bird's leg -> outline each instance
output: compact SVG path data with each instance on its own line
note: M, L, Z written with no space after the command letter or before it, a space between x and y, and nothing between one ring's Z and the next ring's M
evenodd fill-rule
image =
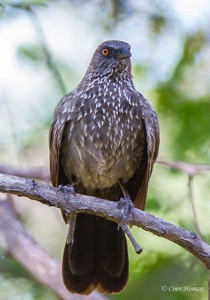
M65 185L59 185L57 191L58 192L63 192L64 194L64 199L66 203L66 205L70 208L61 209L61 212L64 220L66 224L71 224L71 226L69 226L69 231L70 231L72 227L73 229L75 225L72 225L72 222L74 222L70 220L74 218L71 217L73 213L71 211L71 207L69 203L69 194L72 194L74 197L76 193L74 186L78 183L76 182L72 182ZM70 238L68 238L70 236L71 238L71 235L72 234L68 233L67 240L67 241L72 239Z
M119 202L118 203L118 207L119 209L124 208L123 213L123 215L121 223L122 223L126 224L128 220L129 214L133 212L132 211L134 207L133 203L128 192L121 182L119 182L119 184L123 194L123 198L120 198Z
M77 215L73 212L70 211L72 210L69 210L65 209L67 210L62 210L63 217L66 223L69 225L68 230L66 242L68 244L73 245L74 241L74 234L75 230L76 220ZM75 189L75 185L79 182L75 181L73 181L65 185L59 185L58 187L58 191L62 191L64 194L64 200L65 198L67 205L68 203L69 197L69 193L73 194L75 197L76 192Z
M119 184L121 188L123 194L123 198L120 198L120 199L117 206L119 209L124 208L123 212L123 216L121 221L118 226L118 228L121 227L124 232L127 236L131 242L134 248L136 253L139 254L142 252L142 248L141 247L134 238L127 224L128 219L130 212L131 214L134 207L134 206L129 194L128 193L126 189L120 181Z
M71 213L69 214L68 214L67 218L67 222L69 225L67 236L66 243L72 245L73 245L74 241L74 235L75 229L76 219L77 215L75 213Z
M64 193L64 198L66 202L67 206L68 205L69 199L69 193L73 195L74 197L76 193L74 185L75 186L77 183L77 181L73 182L71 182L66 185L59 185L58 187L58 191L60 191ZM63 218L65 214L68 218L68 214L70 213L70 210L66 209L64 209L63 212ZM65 219L66 220L67 220L66 216Z

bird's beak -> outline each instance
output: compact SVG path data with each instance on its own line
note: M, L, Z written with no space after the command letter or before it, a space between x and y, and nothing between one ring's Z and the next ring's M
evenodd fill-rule
M117 58L117 59L121 60L122 59L130 58L132 56L130 50L122 50L118 53Z

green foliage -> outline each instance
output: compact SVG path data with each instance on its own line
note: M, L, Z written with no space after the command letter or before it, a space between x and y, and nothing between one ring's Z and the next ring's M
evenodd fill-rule
M207 292L207 286L203 284L205 283L208 277L208 272L204 273L202 268L195 260L186 262L184 255L171 255L166 253L155 255L155 260L150 258L150 256L154 256L154 254L149 254L142 259L150 261L147 266L143 263L144 270L141 272L136 272L132 278L127 288L120 294L120 299L124 300L131 299L145 299L149 300L158 299L186 300L191 299L205 299ZM115 295L108 297L111 299L119 299L119 296ZM193 291L192 289L196 289L198 291ZM139 261L142 260L140 256Z
M27 46L23 46L19 47L18 51L17 52L18 57L24 60L29 60L29 62L31 62L35 64L43 62L43 55L41 51L40 52L40 47L38 47L35 45L25 45Z
M29 299L31 300L35 299L46 300L52 300L57 299L53 293L41 285L34 281L30 274L17 261L8 256L1 256L0 261L0 290L1 300L9 300L7 299L16 300Z
M190 74L192 78L186 78L185 73L187 68L193 64L195 64L196 57L205 49L206 43L203 34L199 33L186 37L183 47L183 51L181 56L179 59L170 79L162 84L160 84L156 90L157 94L157 106L158 112L163 119L167 120L167 126L169 126L170 136L168 137L171 141L169 142L175 146L171 148L171 157L174 159L182 160L206 162L209 156L205 154L205 148L209 143L209 134L206 128L210 128L210 119L209 115L210 107L210 94L199 95L193 94L194 86L197 85L198 90L201 83L194 75L197 69L196 64ZM189 80L193 84L189 86Z

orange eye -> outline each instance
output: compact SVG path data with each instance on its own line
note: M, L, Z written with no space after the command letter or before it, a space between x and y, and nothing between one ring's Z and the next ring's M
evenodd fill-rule
M102 53L105 57L106 56L109 54L109 50L107 48L103 48L105 49L102 49Z

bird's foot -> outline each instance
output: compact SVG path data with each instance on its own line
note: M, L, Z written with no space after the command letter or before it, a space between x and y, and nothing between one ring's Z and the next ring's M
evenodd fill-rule
M67 206L69 204L69 200L70 200L69 194L73 195L74 197L76 193L74 186L75 185L69 184L65 185L59 185L58 188L58 192L63 192L64 194L64 198ZM70 209L63 209L63 215L64 215L68 216L71 211Z
M123 197L125 198L120 198L120 200L118 202L117 208L119 209L123 209L122 218L122 219L119 225L120 226L128 223L128 221L130 214L132 214L133 209L134 207L133 203L130 198L131 197Z
M132 217L133 215L134 206L129 194L124 186L120 183L119 183L124 197L120 199L117 205L117 208L122 209L123 209L123 213L122 218L119 224L118 225L118 229L121 227L124 232L130 240L137 254L139 254L142 252L142 248L141 247L137 242L130 231L128 225L127 225L129 218L129 217L132 213Z
M130 214L132 214L134 207L133 203L128 192L122 183L119 182L119 184L121 188L123 195L122 199L121 197L118 203L117 208L122 209L123 209L123 214L122 219L119 225L120 226L128 223L128 221Z
M74 196L76 193L74 186L75 185L69 184L65 185L59 185L58 187L58 191L61 191L66 195L69 193L73 194Z
M118 225L118 229L121 227L124 232L130 240L134 248L136 253L139 254L142 252L142 248L141 247L137 242L130 231L128 226L127 224L131 213L133 216L133 211L134 207L133 203L130 198L126 196L125 198L120 198L120 199L117 206L119 209L123 209L123 215L121 220L119 224Z

